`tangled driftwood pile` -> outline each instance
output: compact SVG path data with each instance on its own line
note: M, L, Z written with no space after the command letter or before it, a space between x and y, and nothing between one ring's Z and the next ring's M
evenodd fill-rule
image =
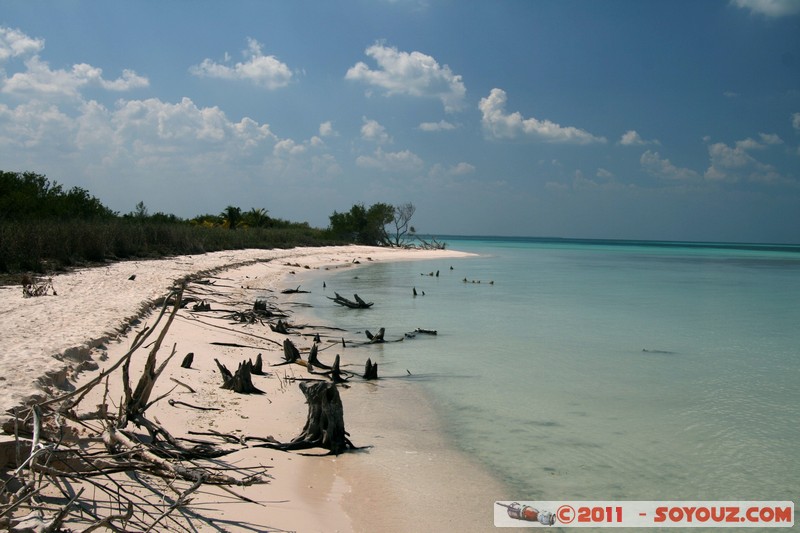
M157 421L148 417L148 408L161 398L151 398L153 387L170 359L175 355L175 347L159 364L158 356L165 335L181 303L182 290L178 289L169 299L172 309L169 314L165 303L154 325L143 330L136 336L129 351L115 364L85 385L67 394L41 402L21 412L4 429L15 437L5 445L13 445L12 468L5 473L0 489L0 526L11 531L64 531L63 524L77 525L85 532L103 529L118 531L191 531L194 514L187 512L192 494L205 485L217 485L241 501L252 501L236 493L232 487L269 482L265 467L219 466L218 459L238 448L223 448L204 443L196 444L175 437ZM150 349L144 369L133 388L130 379L131 357L143 347L166 315L166 322ZM109 379L122 379L124 398L116 410L108 396ZM81 401L97 386L104 386L103 402L88 411ZM84 496L88 489L92 497Z
M153 325L136 334L129 351L115 364L78 389L13 413L13 420L3 428L8 437L0 442L0 528L18 532L79 530L86 532L102 529L117 531L195 531L197 523L209 520L191 509L192 495L207 485L215 485L236 500L261 505L236 492L235 487L269 482L268 467L233 465L220 458L248 446L247 440L258 442L256 446L285 451L321 448L334 455L356 448L345 429L342 403L337 386L348 387L353 379L378 380L378 365L368 358L362 375L344 369L338 353L330 365L320 360L320 351L339 345L337 340L325 348L318 332L310 349L302 353L287 336L299 335L304 326L289 325L284 314L266 298L259 298L250 310L227 310L203 297L210 294L200 281L195 292L201 298L183 297L184 286L171 291ZM174 345L165 357L159 354L174 317L182 308L194 321L215 315L229 323L221 329L251 329L262 324L287 337L281 342L249 332L250 338L282 346L284 361L278 365L301 365L311 376L296 379L308 405L307 421L298 436L286 443L270 437L226 435L215 431L189 431L189 435L204 435L216 441L175 436L147 411L176 388L154 399L153 388L178 349ZM241 394L264 394L253 382L251 375L265 375L261 352L255 361L241 361L235 373L215 359L222 379L221 387ZM387 342L384 327L374 334L366 330L367 342L348 341L350 346L366 346ZM134 383L131 374L131 358L148 349L143 370ZM355 295L354 302L336 294L336 303L357 309L373 306ZM218 410L168 398L168 404L203 410ZM122 399L110 398L109 384L122 382ZM192 369L194 353L187 353L180 365ZM103 399L98 405L86 406L90 393ZM214 341L210 344L248 348L259 347ZM172 377L172 381L194 393L192 387ZM416 330L421 333L437 333L429 330Z

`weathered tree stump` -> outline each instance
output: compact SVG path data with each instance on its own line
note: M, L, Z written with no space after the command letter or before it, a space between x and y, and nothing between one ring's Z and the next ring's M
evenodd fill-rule
M345 429L343 414L343 406L336 384L324 382L316 382L310 383L302 382L299 386L305 397L308 408L307 420L301 434L288 443L269 446L284 450L300 450L320 447L329 450L329 454L337 455L348 450L357 449L349 439L349 434Z
M193 352L189 352L184 358L180 366L183 368L190 369L193 362L194 355Z
M373 364L369 358L368 358L366 362L364 376L363 374L363 379L368 380L378 380L378 364L376 363Z
M263 363L262 354L258 353L256 360L252 365L251 373L254 375L267 375L263 370Z
M377 334L373 335L368 329L365 332L370 344L382 343L385 342L384 338L385 332L385 328L380 328Z
M223 383L222 388L228 390L232 390L237 393L244 394L264 394L264 392L256 387L253 383L251 377L253 364L248 360L239 364L237 371L233 374L221 363L215 357L215 361L223 378Z
M270 329L274 332L282 334L289 334L289 324L284 321L279 319L276 324L270 324Z
M332 367L319 361L318 356L318 349L317 344L313 344L311 348L308 358L308 366L310 371L312 366L315 368L319 368L328 370Z
M283 346L284 358L287 363L292 363L296 362L301 359L300 353L293 343L288 339L284 339Z
M337 354L333 365L328 373L327 373L332 380L335 384L344 383L349 379L344 377L340 369L340 358L339 354Z

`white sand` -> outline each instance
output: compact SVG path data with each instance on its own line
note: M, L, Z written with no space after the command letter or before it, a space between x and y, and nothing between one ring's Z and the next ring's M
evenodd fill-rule
M236 489L265 506L225 502L220 493L200 495L195 502L217 525L232 531L490 531L492 527L492 501L509 497L491 477L452 449L439 430L433 409L412 383L361 382L341 391L347 428L356 445L370 445L369 450L332 457L311 457L254 448L240 450L228 458L240 465L268 465L274 479L268 484ZM453 251L420 251L350 246L333 248L298 248L290 250L249 250L180 257L162 260L125 262L56 276L52 280L58 295L24 299L20 286L0 289L0 379L4 379L0 399L3 412L43 395L47 388L70 381L84 382L96 373L88 370L75 378L77 368L95 363L106 368L126 352L133 335L119 335L125 331L142 329L137 318L151 319L152 304L165 296L175 280L200 272L220 271L209 299L215 308L250 302L260 293L252 289L281 289L297 283L286 278L322 268L352 268L354 259L369 261L428 259L463 255ZM190 429L258 436L271 435L284 442L299 434L306 417L306 406L296 383L288 384L278 377L288 375L306 376L304 368L295 365L276 367L271 378L257 378L256 385L267 392L267 396L243 396L222 389L214 358L235 369L238 363L261 352L267 365L281 360L281 348L258 337L282 341L284 337L260 325L238 326L181 310L172 326L163 346L177 345L178 355L170 363L152 397L173 388L170 376L192 385L197 393L176 389L170 397L197 405L221 407L224 413L169 406L164 400L147 411L176 435L184 435ZM192 369L180 369L180 360L187 351L196 353ZM255 345L258 349L211 346L210 341ZM292 341L301 346L311 344L293 335ZM332 352L322 352L320 358L326 362ZM112 384L111 398L120 396Z

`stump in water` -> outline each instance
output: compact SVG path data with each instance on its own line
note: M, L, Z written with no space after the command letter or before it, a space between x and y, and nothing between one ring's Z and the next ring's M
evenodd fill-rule
M374 380L378 379L378 364L376 363L373 364L369 358L368 358L366 362L364 376L363 374L363 379L368 380Z
M329 450L330 454L337 455L347 450L356 448L348 438L349 434L345 430L343 415L343 407L339 393L335 384L326 382L316 382L310 383L302 382L299 386L305 397L308 405L308 414L306 423L300 435L288 443L279 445L278 449L289 450L299 450L319 447Z
M385 342L384 338L385 332L385 328L381 327L378 332L378 333L374 335L367 329L365 332L370 344L381 343Z
M356 294L354 294L354 301L341 296L338 293L334 292L336 298L327 298L332 300L336 303L343 306L350 308L357 309L365 309L370 307L375 304L371 302L366 302Z

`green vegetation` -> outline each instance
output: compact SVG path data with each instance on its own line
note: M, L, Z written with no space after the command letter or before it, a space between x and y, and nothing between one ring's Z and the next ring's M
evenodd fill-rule
M330 226L328 232L340 238L367 245L403 246L408 244L407 240L409 233L413 235L416 231L409 224L416 208L410 203L398 206L394 206L383 203L376 203L367 209L363 204L355 204L348 213L339 213L335 211L330 217ZM387 225L393 226L394 230L391 234L386 230Z
M230 205L219 215L203 215L190 220L183 220L174 215L161 213L150 214L142 201L132 212L121 216L109 209L85 190L76 187L68 191L43 176L29 172L19 173L0 171L0 272L7 273L30 271L41 273L89 263L135 258L153 258L171 255L194 254L231 249L258 248L264 249L339 244L346 242L334 238L330 232L310 227L307 223L295 223L269 217L265 209L255 209L245 212Z
M78 265L133 258L154 258L172 255L197 254L223 250L253 248L265 249L331 245L351 243L399 246L406 244L410 218L414 211L412 203L395 207L380 202L367 208L362 204L354 205L349 212L331 214L329 229L312 228L306 222L298 223L270 217L266 209L256 208L246 211L234 206L227 206L220 214L204 214L188 220L160 212L151 214L143 202L139 202L129 214L120 215L106 207L86 190L76 187L66 191L58 184L41 175L30 172L19 173L0 171L0 273L14 273L30 271L42 273ZM387 224L394 227L391 235L386 229Z

